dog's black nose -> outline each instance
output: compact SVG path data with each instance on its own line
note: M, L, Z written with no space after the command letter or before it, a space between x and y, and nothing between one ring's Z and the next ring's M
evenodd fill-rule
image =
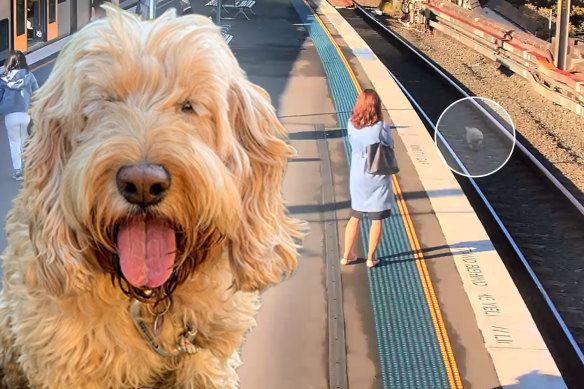
M128 202L145 207L156 204L162 200L167 193L171 183L169 174L161 165L141 163L143 164L124 166L118 170L116 180L117 186L119 191Z

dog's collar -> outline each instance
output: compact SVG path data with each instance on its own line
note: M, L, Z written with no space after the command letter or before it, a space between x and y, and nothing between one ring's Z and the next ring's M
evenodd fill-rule
M195 338L197 334L197 330L193 328L191 322L187 319L185 331L179 336L175 349L171 352L166 351L156 340L152 333L150 332L145 323L141 318L140 309L141 301L135 300L131 308L131 314L136 327L153 351L162 356L167 357L175 357L184 354L194 354L200 349L195 343Z

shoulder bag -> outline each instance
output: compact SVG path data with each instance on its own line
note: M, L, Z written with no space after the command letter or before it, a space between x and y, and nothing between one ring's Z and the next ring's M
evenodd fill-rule
M383 126L382 126L379 133L379 142L367 146L367 173L374 175L383 175L388 176L399 173L399 169L393 148L388 145L383 144L381 137L381 131L383 131Z

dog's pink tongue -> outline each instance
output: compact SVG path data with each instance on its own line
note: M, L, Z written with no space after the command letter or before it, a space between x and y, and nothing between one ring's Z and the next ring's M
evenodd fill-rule
M118 244L118 251L122 273L128 282L136 287L142 287L155 288L165 283L171 275L175 257L176 244L175 237L175 231L165 225L159 220L148 217L129 220L120 224L117 238Z

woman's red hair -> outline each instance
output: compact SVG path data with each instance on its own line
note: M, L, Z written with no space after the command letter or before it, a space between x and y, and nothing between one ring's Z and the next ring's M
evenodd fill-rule
M364 127L370 126L378 122L382 118L381 111L381 103L379 95L373 89L365 89L358 97L350 119L352 124L356 129L360 129Z

